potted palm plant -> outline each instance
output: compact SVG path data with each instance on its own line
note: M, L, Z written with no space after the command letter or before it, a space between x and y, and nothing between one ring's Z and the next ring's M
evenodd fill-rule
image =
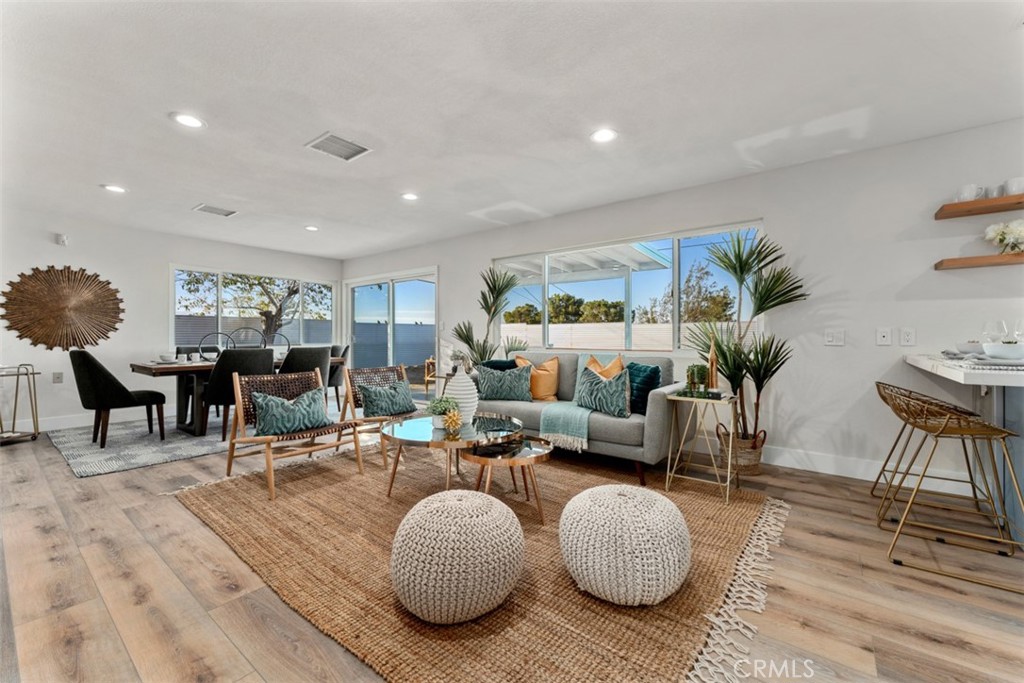
M780 246L763 236L748 240L741 232L734 232L722 242L708 247L708 260L735 279L737 293L736 322L723 324L710 322L698 323L687 331L687 342L706 362L713 345L716 354L719 374L727 381L738 400L737 431L730 435L730 428L720 423L717 427L721 450L727 448L731 435L735 460L742 474L757 474L767 431L760 426L762 396L766 386L792 356L792 350L788 343L772 334L751 332L751 325L759 315L781 306L806 299L809 295L804 288L803 281L791 268L780 263L784 255ZM745 299L749 302L750 312L745 325L740 319ZM753 404L748 408L748 383L753 390Z
M492 359L499 348L499 343L491 341L491 333L500 314L508 305L508 295L521 282L516 274L491 266L481 273L485 288L481 290L478 302L481 308L488 316L484 336L481 340L476 338L473 326L470 321L462 321L456 324L452 331L453 337L466 346L466 351L456 352L473 367L486 360Z

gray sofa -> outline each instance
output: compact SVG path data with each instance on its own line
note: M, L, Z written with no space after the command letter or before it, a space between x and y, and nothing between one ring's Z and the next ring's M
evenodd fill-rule
M629 418L617 418L595 411L589 417L588 452L616 457L634 461L640 480L644 482L643 464L654 465L667 456L671 407L665 396L682 388L685 384L673 384L673 361L664 357L624 356L624 361L657 366L661 368L661 387L651 392L646 414L632 413ZM536 401L532 402L495 400L480 400L478 411L509 415L522 421L526 434L533 436L539 435L541 412L550 402ZM559 359L559 380L557 396L560 401L571 401L574 395L580 354L574 353L530 352L519 354L537 365L556 355ZM591 354L583 353L584 359Z

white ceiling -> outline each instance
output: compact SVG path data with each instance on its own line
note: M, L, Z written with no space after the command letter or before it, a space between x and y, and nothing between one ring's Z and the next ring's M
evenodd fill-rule
M869 148L1024 116L1024 14L1021 3L344 3L2 3L2 200L6 204L130 228L210 238L294 252L348 258ZM327 130L375 150L350 164L303 147ZM210 124L205 130L188 131L168 119L170 111L194 111ZM601 147L588 139L589 132L607 124L620 132L619 141ZM240 212L226 219L189 211L201 201ZM124 184L131 192L118 197L98 188L101 183ZM422 195L416 204L398 198L409 189Z

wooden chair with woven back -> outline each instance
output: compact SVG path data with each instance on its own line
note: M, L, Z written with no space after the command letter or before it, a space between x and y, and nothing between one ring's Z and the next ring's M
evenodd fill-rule
M363 473L360 445L356 433L361 421L355 419L336 422L328 418L323 393L323 384L319 369L305 372L259 375L233 375L236 408L233 415L227 462L227 475L230 476L234 458L263 454L266 460L266 475L270 500L276 499L273 463L276 459L308 454L332 448L337 452L347 436L353 440L359 474ZM334 440L318 442L318 437L336 435ZM260 424L259 416L262 411L265 417L264 424ZM249 426L255 427L253 435L247 431ZM308 400L303 395L316 391ZM256 392L265 396L253 398Z
M341 413L341 419L345 420L347 415L351 412L351 419L355 420L357 416L356 409L364 409L364 400L359 386L386 388L398 382L408 381L404 365L393 366L368 368L354 368L344 367L345 379L345 400ZM415 415L416 410L395 415L360 417L361 427L357 433L372 434L379 434L382 426L385 422ZM381 440L380 447L384 466L387 467L388 457L385 440Z

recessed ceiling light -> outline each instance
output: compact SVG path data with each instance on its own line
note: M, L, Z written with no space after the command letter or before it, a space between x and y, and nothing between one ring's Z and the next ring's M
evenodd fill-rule
M116 193L124 193L128 190L120 186L107 184L103 184L101 187L111 192Z
M200 128L205 127L206 123L201 119L193 115L184 113L172 112L170 115L172 119L181 125L191 128Z
M614 130L609 128L602 128L593 132L590 137L593 142L604 143L614 140L618 137L618 133Z
M402 199L409 201L415 201L419 199L419 194L408 192L401 195Z
M303 228L307 231L314 232L319 230L318 226L312 225L308 225Z

